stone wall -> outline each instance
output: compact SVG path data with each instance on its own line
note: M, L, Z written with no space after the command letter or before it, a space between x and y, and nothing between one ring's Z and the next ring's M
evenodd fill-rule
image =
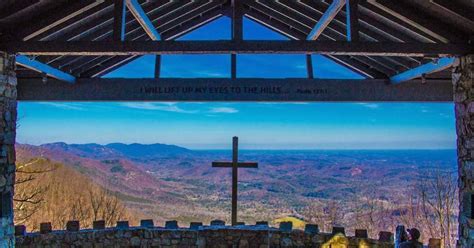
M472 248L474 245L474 157L474 90L473 86L474 74L474 55L461 57L454 69L453 75L454 95L456 120L459 179L459 197L460 201L459 222L459 246Z
M13 189L15 174L15 151L14 146L15 142L16 130L17 105L16 98L17 94L16 89L16 76L14 70L14 66L15 62L14 57L0 51L0 142L0 220L1 224L0 229L0 248L14 246L13 217Z
M189 228L179 228L175 221L166 222L165 227L156 227L151 220L143 221L141 227L128 227L128 222L119 222L115 228L104 228L104 222L94 224L95 229L80 230L78 221L72 221L67 224L66 230L52 231L50 223L42 223L40 232L26 234L24 226L16 226L17 247L194 247L198 248L205 247L255 247L259 248L268 247L358 247L384 248L393 247L393 234L388 232L381 232L379 240L367 239L367 230L356 230L356 237L346 237L344 228L334 228L333 233L319 233L317 225L307 225L306 230L292 230L291 223L284 223L278 228L269 227L267 223L249 226L242 225L233 227L224 225L222 221L216 221L209 226L204 226L200 223L192 223Z

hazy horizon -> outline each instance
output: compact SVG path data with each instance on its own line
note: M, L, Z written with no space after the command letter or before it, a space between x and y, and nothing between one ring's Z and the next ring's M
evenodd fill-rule
M297 149L285 148L267 148L263 147L259 148L250 148L245 144L239 144L239 151L304 151L302 152L309 151L456 151L456 147L450 148L385 148L358 148L354 147L352 148L348 147L338 148L328 148L324 147L320 148L301 148ZM222 148L209 148L195 147L195 148L187 146L174 144L155 142L157 143L129 143L117 141L118 142L104 143L96 143L92 142L86 143L70 143L59 141L55 142L37 144L25 143L17 142L17 144L23 145L42 146L63 143L67 145L96 145L105 146L113 144L138 145L171 145L187 149L193 151L231 151L232 149L229 144L222 144Z

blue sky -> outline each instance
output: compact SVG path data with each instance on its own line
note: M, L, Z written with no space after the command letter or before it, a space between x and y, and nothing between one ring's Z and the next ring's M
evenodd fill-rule
M238 135L243 148L256 149L434 149L455 147L455 134L453 105L444 103L172 103L128 102L98 103L72 102L42 102L32 103L20 102L19 107L19 125L17 141L21 143L39 144L52 142L83 143L99 143L104 144L114 142L135 143L163 143L180 145L194 149L217 149L230 148L231 136ZM282 78L289 77L306 77L306 64L304 55L238 55L238 77ZM162 77L230 77L230 55L169 55L162 58ZM185 40L230 39L230 20L223 17L181 38ZM316 78L363 78L359 75L346 69L319 55L315 55L312 62ZM111 73L105 77L153 77L154 56L145 56ZM249 20L244 20L244 39L287 39Z

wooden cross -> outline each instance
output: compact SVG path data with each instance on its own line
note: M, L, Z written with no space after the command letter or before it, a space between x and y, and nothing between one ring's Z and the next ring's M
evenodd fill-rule
M233 137L233 145L232 150L233 154L232 158L232 162L213 162L211 167L226 168L232 167L232 213L231 217L232 221L232 225L237 225L237 200L238 178L238 168L258 168L258 163L252 162L238 162L238 137Z

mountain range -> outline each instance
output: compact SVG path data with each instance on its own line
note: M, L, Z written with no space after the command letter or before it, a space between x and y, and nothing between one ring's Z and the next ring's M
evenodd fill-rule
M230 208L230 168L211 168L212 161L223 161L231 159L231 151L218 150L204 151L191 150L174 145L156 144L127 144L115 143L107 145L53 143L36 146L24 144L16 144L18 163L24 163L38 157L44 157L78 171L98 185L114 193L130 208L138 212L140 216L159 220L176 219L183 222L198 221L209 221L213 219L228 219ZM387 198L400 194L422 175L435 169L452 170L456 168L456 155L454 150L384 151L348 151L342 150L290 151L241 150L239 156L240 161L259 161L259 169L239 169L239 203L241 220L248 221L260 219L270 220L280 216L294 214L317 201L339 200L348 201L368 188L377 188L377 194Z

